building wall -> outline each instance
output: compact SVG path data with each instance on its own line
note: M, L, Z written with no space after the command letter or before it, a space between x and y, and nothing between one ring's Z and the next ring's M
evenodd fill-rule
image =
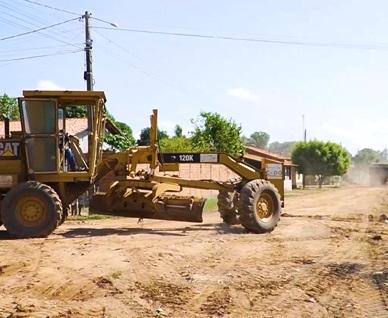
M292 185L292 181L289 177L285 177L284 184L284 190L287 191L292 191L293 187Z

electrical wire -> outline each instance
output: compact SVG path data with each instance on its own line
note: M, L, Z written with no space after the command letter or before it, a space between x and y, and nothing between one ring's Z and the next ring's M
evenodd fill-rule
M81 47L73 43L71 43L68 41L63 40L49 34L48 34L41 32L37 32L36 34L62 43L65 44L81 49ZM0 21L7 23L10 25L21 27L25 28L30 30L31 28L22 24L11 21L2 17L0 17ZM23 40L19 37L15 39L19 39Z
M13 48L9 49L5 48L5 49L0 48L0 53L8 53L13 54L16 52L21 52L38 50L53 49L60 49L68 46L70 45L64 44L63 45L59 45L43 46L38 47L22 48ZM82 43L79 44L82 45Z
M1 59L0 62L2 63L7 62L24 60L40 58L52 56L62 55L78 53L78 52L82 52L84 50L77 50L73 51L69 51L59 52L55 53L38 55L21 57L17 58L9 59Z
M388 50L388 43L384 44L358 44L342 43L308 42L302 41L280 40L258 38L240 37L228 36L205 34L186 33L174 32L159 31L153 30L135 29L129 28L115 28L99 26L92 26L92 28L97 29L101 29L119 31L123 31L135 33L153 34L158 35L197 38L216 40L241 41L239 42L252 42L268 44L293 45L300 46L320 47L333 48L353 49L368 50Z
M108 42L114 45L129 55L135 58L140 61L144 61L143 59L136 55L128 49L122 45L114 41L108 37L106 36L102 33L96 30L94 30L94 33L98 35L102 38L106 40Z
M77 20L80 18L74 18L72 19L71 19L61 22L47 26L37 29L32 30L30 31L17 34L1 38L0 37L0 41L8 40L11 39L22 36L38 32L64 24L75 20Z
M0 0L0 6L11 12L6 12L0 11L1 12L5 14L6 14L7 18L12 17L19 21L22 21L34 27L29 27L29 29L35 28L37 27L41 27L48 24L47 20L43 20L38 17L41 13L28 14L19 7L4 1ZM60 29L55 29L51 32L56 33L62 40L64 33L67 37L67 33ZM12 12L13 14L9 13ZM31 11L30 9L29 12Z
M22 1L39 6L49 9L61 12L78 16L82 15L81 14L65 9L60 8L49 5L35 1L29 0L22 0Z
M117 59L122 62L126 65L144 75L147 77L159 82L168 87L188 97L192 98L194 96L190 92L176 84L168 80L157 74L151 73L132 63L127 57L123 57L114 50L110 50L106 45L105 47L107 50L107 55L112 58L112 54L116 55ZM135 55L126 48L110 39L101 33L94 30L94 32L107 41L112 44L119 48L123 51L128 55L137 59L144 62L145 60Z
M16 49L5 51L0 51L0 59L12 58L21 54L33 54L37 55L41 54L58 53L62 51L65 51L74 50L74 48L72 48L67 45L57 45L59 46L43 47L28 48L20 49Z

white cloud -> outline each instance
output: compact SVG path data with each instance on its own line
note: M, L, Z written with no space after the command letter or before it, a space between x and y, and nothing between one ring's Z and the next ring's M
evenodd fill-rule
M47 80L40 80L37 85L37 89L42 90L62 90L64 89L55 83L51 81Z
M240 88L232 88L227 91L227 95L230 96L234 97L241 100L252 102L256 102L259 100L259 96L258 96L254 93L248 89Z

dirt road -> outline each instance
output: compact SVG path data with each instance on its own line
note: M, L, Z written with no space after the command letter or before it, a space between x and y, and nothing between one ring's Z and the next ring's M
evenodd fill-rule
M263 235L247 234L240 226L228 227L221 224L217 212L207 213L203 224L145 220L143 224L137 224L137 220L117 218L85 222L75 221L66 223L47 239L9 240L4 230L0 232L0 317L302 317L388 317L388 224L378 218L380 214L388 214L388 189L349 187L348 188L314 191L295 191L287 198L285 214L275 232Z

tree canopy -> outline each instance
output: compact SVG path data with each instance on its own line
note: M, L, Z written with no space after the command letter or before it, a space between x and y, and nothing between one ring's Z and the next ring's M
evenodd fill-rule
M175 136L176 137L182 137L183 135L183 130L181 126L180 125L176 125L174 130Z
M196 151L196 149L192 142L192 140L193 139L182 136L173 136L175 137L165 138L161 139L159 143L162 152L192 152Z
M87 107L83 106L69 106L65 107L65 114L66 118L83 118L87 116Z
M341 145L331 142L326 142L315 140L312 141L296 143L292 155L292 162L298 165L298 171L306 175L317 175L320 188L321 187L325 177L345 174L350 164L350 157L348 152Z
M134 140L132 129L126 124L125 123L116 121L112 115L108 113L108 116L113 123L119 128L122 134L115 135L110 133L106 133L104 138L104 142L111 146L113 149L118 150L123 150L135 145L135 138Z
M357 152L357 154L352 158L354 163L358 166L367 166L373 163L379 162L384 160L384 151L382 152L378 151L368 148L364 148Z
M17 100L16 98L12 98L7 95L8 94L3 94L0 98L0 120L5 120L3 119L8 118L11 120L19 120L20 118L19 110Z
M243 144L241 140L241 126L237 125L234 121L226 119L217 113L205 112L201 112L199 117L196 121L192 121L195 126L192 138L193 145L200 151L211 151L224 152L236 156L241 155L243 151Z
M140 146L150 145L150 128L148 127L145 128L143 128L140 133L140 137L137 141L137 144ZM162 131L158 129L158 141L161 142L164 138L168 138L168 135L166 131Z
M270 135L267 133L262 131L258 131L251 134L247 141L247 144L258 148L265 149L267 148L269 140L270 140Z

